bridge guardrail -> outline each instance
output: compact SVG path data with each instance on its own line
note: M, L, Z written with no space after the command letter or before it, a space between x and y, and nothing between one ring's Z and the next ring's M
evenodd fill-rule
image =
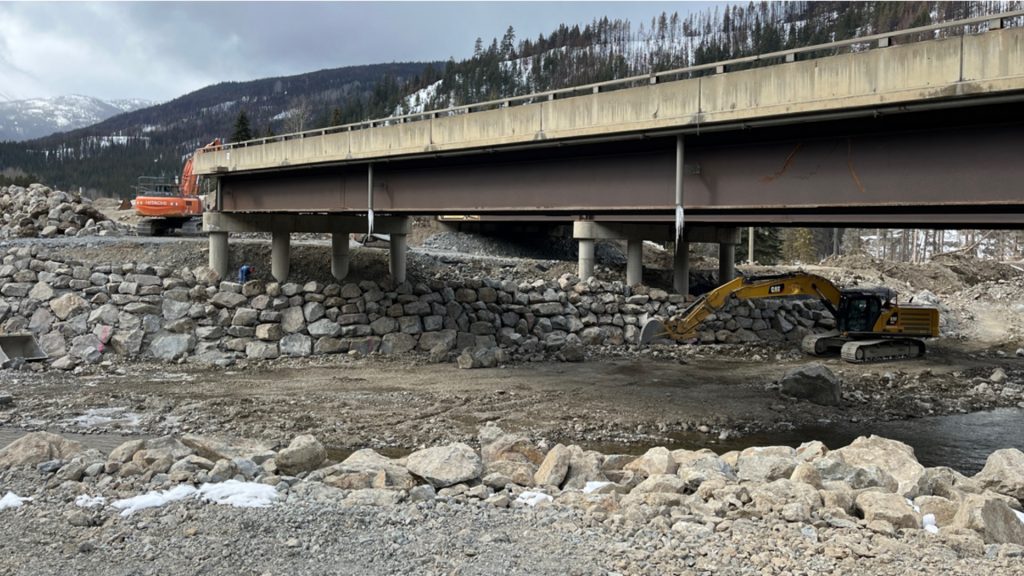
M666 78L680 80L695 73L711 70L722 74L728 67L770 60L783 59L787 62L794 61L798 55L831 50L848 46L876 43L883 48L891 45L891 39L898 37L982 24L988 24L988 30L1001 28L1011 21L1024 22L1024 10L1012 11L863 36L821 44L784 50L629 77L464 105L364 121L331 127L303 131L220 145L215 148L197 150L196 154L220 151L338 133L369 129L374 127L428 120L439 117L469 114L476 111L524 105L581 93L598 93L613 87L631 87L639 83L655 84Z

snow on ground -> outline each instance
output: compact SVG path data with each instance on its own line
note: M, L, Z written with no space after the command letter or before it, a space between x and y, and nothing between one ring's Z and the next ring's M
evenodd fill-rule
M587 481L582 491L585 494L589 494L605 487L613 484L612 482L602 481Z
M30 501L31 497L21 497L11 492L7 492L0 500L0 510L8 508L17 508L22 506L26 501Z
M90 508L104 505L106 502L106 498L102 496L90 496L86 494L81 494L75 500L75 505L79 507Z
M276 501L278 494L274 487L252 482L240 482L232 479L222 483L212 484L204 484L198 489L185 483L164 491L153 491L134 497L115 501L110 505L120 510L122 516L127 516L137 511L149 508L160 507L172 502L197 497L205 501L237 507L265 507Z
M273 503L278 497L278 491L272 486L251 482L242 482L235 480L228 480L222 483L202 485L199 490L199 495L205 500L220 504L225 504L237 507L266 507Z
M135 512L149 508L160 507L172 502L194 496L197 492L196 488L190 485L183 484L165 491L152 491L135 497L114 501L111 505L115 508L121 510L121 516L128 516Z
M553 501L552 496L539 492L525 491L520 493L516 501L527 505L533 507L539 504Z

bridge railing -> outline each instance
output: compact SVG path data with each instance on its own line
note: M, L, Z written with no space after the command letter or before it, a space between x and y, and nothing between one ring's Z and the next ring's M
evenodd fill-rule
M498 109L531 104L584 94L594 94L611 90L684 79L705 72L721 73L741 65L770 61L794 62L801 55L820 53L831 53L838 48L876 45L881 48L890 46L894 38L930 33L956 28L967 29L972 26L987 25L988 30L1024 23L1024 10L1011 11L851 38L843 40L708 63L646 74L488 101L376 119L336 126L303 131L226 144L216 148L197 150L195 154L253 146L317 136L368 129L383 126L428 120L440 117L467 114L477 111Z

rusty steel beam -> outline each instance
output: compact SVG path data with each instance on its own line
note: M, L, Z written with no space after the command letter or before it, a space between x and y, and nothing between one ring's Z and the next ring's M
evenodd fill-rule
M1024 218L1024 161L1024 128L1019 117L1006 119L1003 110L994 109L985 115L957 117L921 116L914 119L824 125L686 138L685 204L688 221L733 224L909 224L1018 226ZM397 214L475 214L568 219L575 217L670 219L674 213L676 160L675 137L460 157L375 163L373 196L375 212ZM366 164L222 176L220 204L225 212L318 213L349 213L367 211Z

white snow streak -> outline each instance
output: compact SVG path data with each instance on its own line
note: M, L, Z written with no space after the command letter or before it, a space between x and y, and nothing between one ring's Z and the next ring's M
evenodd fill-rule
M538 492L526 491L519 494L516 501L517 502L525 504L531 507L537 506L538 504L551 502L553 500L552 496Z
M8 508L17 508L22 506L26 501L30 501L32 497L21 497L11 492L7 492L0 500L0 510Z
M265 507L271 505L278 497L278 491L272 486L251 482L242 482L235 480L229 480L224 482L215 484L205 484L199 488L199 495L204 499L219 504L225 504L237 507Z
M186 483L165 491L153 491L134 497L115 501L110 505L121 510L121 516L127 516L137 511L149 508L161 507L171 502L192 498L200 498L205 501L237 507L265 507L273 503L279 497L276 489L270 486L252 482L240 482L232 479L222 483L212 484L204 484L198 489Z
M90 496L85 494L81 494L75 500L76 506L87 508L95 507L104 505L106 502L106 498L102 496Z

